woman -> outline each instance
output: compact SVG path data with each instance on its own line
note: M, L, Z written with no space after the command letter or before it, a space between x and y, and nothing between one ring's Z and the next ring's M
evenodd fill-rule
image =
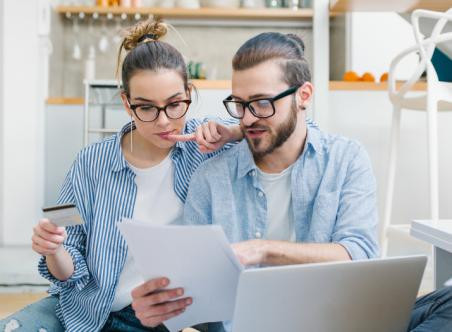
M127 246L116 225L125 217L161 224L173 224L181 215L191 174L202 161L212 156L214 150L228 142L241 138L240 127L222 125L211 122L202 124L197 120L185 121L185 116L191 102L191 90L183 57L173 46L159 40L167 31L165 24L160 21L139 23L130 29L121 46L118 57L119 61L123 47L128 52L122 64L122 100L131 120L118 134L87 147L79 153L67 176L57 203L75 203L84 221L84 225L69 227L65 230L52 224L51 220L41 219L36 227L32 238L34 251L42 255L39 265L39 272L52 283L49 296L0 322L0 328L20 326L22 331L63 331L94 331L103 330L166 331L166 327L148 328L141 325L130 306L132 289L143 282L134 268L132 259L127 253Z

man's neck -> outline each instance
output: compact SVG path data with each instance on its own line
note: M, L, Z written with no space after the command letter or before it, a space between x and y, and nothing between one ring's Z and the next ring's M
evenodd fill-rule
M268 154L258 161L256 163L257 167L264 172L269 173L279 173L295 163L299 156L302 154L307 136L307 129L304 117L300 117L297 122L297 126L292 134L283 145L273 151L272 153Z

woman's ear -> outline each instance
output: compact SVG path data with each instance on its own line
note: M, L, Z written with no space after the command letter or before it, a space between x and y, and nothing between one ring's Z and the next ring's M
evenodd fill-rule
M192 92L194 87L192 83L189 83L188 86L187 95L188 93L188 98L191 99Z
M123 92L122 90L120 95L125 109L129 116L132 116L132 110L130 108L130 104L127 95L124 91Z

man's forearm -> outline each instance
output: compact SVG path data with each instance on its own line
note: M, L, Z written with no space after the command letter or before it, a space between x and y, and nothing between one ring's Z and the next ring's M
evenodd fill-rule
M264 245L265 247L265 254L264 265L280 265L299 264L325 262L336 261L343 261L352 260L346 249L342 245L335 243L295 243L279 241L266 241Z

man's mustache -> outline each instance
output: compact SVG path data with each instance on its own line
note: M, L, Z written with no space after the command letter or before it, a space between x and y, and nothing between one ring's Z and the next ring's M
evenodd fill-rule
M270 128L266 126L259 125L243 126L243 125L241 126L242 130L246 131L249 130L269 130Z

